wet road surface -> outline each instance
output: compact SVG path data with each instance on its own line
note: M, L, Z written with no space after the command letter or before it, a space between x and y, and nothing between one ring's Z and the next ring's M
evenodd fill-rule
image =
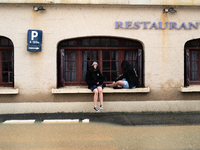
M200 150L200 125L186 125L178 126L174 125L168 126L125 126L109 124L101 123L83 123L79 122L75 123L46 123L39 122L31 124L0 124L0 150L81 150L147 150Z
M117 112L113 113L56 113L36 114L4 114L0 115L0 123L5 121L6 120L11 120L15 119L19 120L26 119L35 119L37 123L38 122L41 122L46 119L80 119L78 120L88 119L91 121L89 122L109 123L113 124L130 126L141 125L200 125L200 112L144 112L138 113Z

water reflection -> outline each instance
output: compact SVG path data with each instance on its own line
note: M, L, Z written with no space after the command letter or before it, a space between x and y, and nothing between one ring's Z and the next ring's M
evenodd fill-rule
M169 150L200 149L200 126L143 126L139 127L129 126L131 127L123 126L117 126L108 124L88 123L51 123L49 124L36 123L32 124L13 124L9 125L1 124L0 129L1 136L0 137L0 149L3 150L7 149L12 150L77 150L81 149L86 150L128 150L126 149L135 150Z

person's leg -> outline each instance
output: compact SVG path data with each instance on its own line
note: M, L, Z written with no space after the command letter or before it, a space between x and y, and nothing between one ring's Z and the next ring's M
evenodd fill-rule
M98 90L96 89L93 90L94 94L94 107L97 107L98 94Z
M119 86L123 87L124 85L124 81L122 80L118 80L120 81L114 82L111 84L106 84L106 87L114 87Z
M99 98L100 102L100 105L103 105L103 94L102 87L98 86L97 88L98 90Z

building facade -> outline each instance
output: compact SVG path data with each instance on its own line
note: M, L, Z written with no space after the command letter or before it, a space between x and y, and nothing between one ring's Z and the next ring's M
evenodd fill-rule
M104 76L106 83L110 83L119 75L124 72L121 68L121 61L126 60L136 67L138 74L139 86L135 89L120 89L104 88L104 112L126 111L130 112L151 111L199 111L200 109L200 41L200 21L199 17L200 11L200 2L194 0L190 2L182 0L176 1L141 0L136 2L132 0L128 1L124 0L108 1L98 0L92 1L82 0L74 2L66 0L33 0L28 2L25 0L2 0L0 4L0 20L1 24L0 35L0 113L27 113L50 112L93 112L93 94L87 87L85 80L85 75L89 66L92 61L98 61L100 69ZM42 40L39 47L36 46L27 39L31 38L33 40L38 37L38 31L42 31ZM30 37L27 36L30 29ZM37 52L33 52L35 48Z

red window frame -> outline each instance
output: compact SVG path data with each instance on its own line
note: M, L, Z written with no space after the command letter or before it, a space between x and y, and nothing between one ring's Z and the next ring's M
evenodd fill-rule
M110 72L110 80L111 78L111 73L114 72L118 72L119 75L123 73L123 71L121 67L121 64L124 59L124 52L127 51L137 51L138 55L138 65L139 83L142 88L143 84L143 61L142 46L134 46L132 45L128 46L124 46L124 39L119 39L115 38L110 38L110 42L113 41L111 40L116 41L115 39L119 40L119 45L113 48L111 44L110 45L110 47L105 46L95 47L94 45L94 47L89 44L87 46L81 46L81 41L83 40L92 39L96 39L97 37L92 38L72 39L71 41L75 43L77 44L75 46L71 46L67 45L67 41L71 40L66 40L61 42L65 44L63 45L59 45L58 48L58 75L58 87L68 86L85 85L87 84L84 80L83 82L82 76L83 72L86 72L86 70L82 70L82 62L88 62L91 64L91 62L95 60L89 60L88 61L82 60L82 52L85 51L97 51L98 53L98 60L94 61L98 61L99 65L99 69L103 75L104 72ZM69 82L64 80L65 73L66 71L64 70L65 66L65 61L64 61L60 59L65 57L65 53L69 51L76 51L76 77L77 81L75 82ZM103 60L102 55L103 57L103 51L110 51L108 52L114 51L118 51L118 67L119 71L111 70L111 66L110 65L110 70L104 71L103 68L103 62L110 62L111 65L111 61L111 60ZM105 81L105 83L110 83L113 81ZM105 39L109 39L108 37L102 37ZM133 57L131 60L126 60L133 62ZM112 60L114 62L116 62L116 60ZM67 46L64 45L66 44Z
M190 81L190 85L200 84L200 50L196 50L190 49ZM191 53L194 51L198 51L198 59L196 60L192 60ZM192 81L192 72L198 72L198 80L194 81ZM191 69L192 67L192 62L198 62L198 70L193 70Z
M184 61L184 84L185 86L194 85L200 85L200 43L200 39L196 39L188 41L185 44ZM191 70L192 66L191 68L192 63L190 63L194 60L191 59L191 52L193 51L197 51L199 52L198 55L198 60L195 61L198 61L198 70L194 71L196 70ZM192 72L198 72L198 80L194 81L192 79Z
M186 52L185 56L186 54L185 58L186 56L185 61L185 84L186 86L193 85L198 85L200 84L200 49L196 48L197 49L193 48L189 47L191 48L189 48L184 51L186 51L185 54ZM198 60L192 60L191 57L191 52L193 51L197 51L199 52L198 55ZM190 69L193 67L191 66L193 61L194 62L197 61L198 63L198 70L194 70ZM198 80L194 81L192 79L192 72L198 72Z
M13 44L11 40L5 37L0 36L0 86L7 87L13 87L14 85L14 51ZM3 60L3 52L5 51L10 51L11 53L10 59ZM12 67L11 69L9 65L8 66L7 65L8 69L7 71L3 70L4 66L3 67L3 63L6 63L7 61L8 65L9 63L11 63L11 67ZM3 82L3 73L8 73L8 77L8 82ZM12 77L12 82L9 82L9 76L11 79ZM4 42L2 45L2 40L4 40ZM9 75L12 74L12 76L10 77Z

